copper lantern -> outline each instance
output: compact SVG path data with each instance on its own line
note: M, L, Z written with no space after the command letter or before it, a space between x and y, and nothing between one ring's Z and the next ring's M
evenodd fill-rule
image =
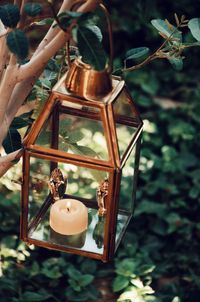
M72 65L68 73L55 86L43 110L27 136L24 144L23 165L23 178L21 210L21 238L29 244L33 244L51 249L77 254L101 260L105 262L112 259L125 231L133 213L137 181L141 135L143 124L134 102L123 80L119 77L111 76L105 72L94 72L88 65L76 60Z

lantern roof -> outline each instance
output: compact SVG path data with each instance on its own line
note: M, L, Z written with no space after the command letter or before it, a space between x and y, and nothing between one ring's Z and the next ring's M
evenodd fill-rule
M134 102L123 80L118 77L112 77L112 91L105 96L96 100L82 98L69 92L66 88L64 76L54 87L49 98L42 111L25 140L24 147L33 151L82 161L95 163L106 167L119 168L123 166L132 149L132 147L140 134L142 130L142 120Z

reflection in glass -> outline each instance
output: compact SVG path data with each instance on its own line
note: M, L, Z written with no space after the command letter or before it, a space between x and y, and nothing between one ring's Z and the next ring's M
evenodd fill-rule
M93 238L95 241L98 249L101 249L103 247L104 235L105 218L105 216L98 216L98 221L96 225L95 226L93 234Z
M124 90L123 90L116 100L113 106L115 124L119 150L120 154L120 158L123 158L122 157L135 134L140 122L137 116L137 114L135 110L133 102Z
M50 242L54 244L62 245L71 247L76 248L81 248L84 246L86 238L86 231L82 232L82 233L74 235L63 235L56 232L50 227Z
M78 106L74 103L66 102L66 106L59 106L56 110L51 113L47 121L44 125L37 138L35 144L44 147L51 148L63 151L71 154L75 154L94 158L102 160L108 160L108 150L104 132L104 129L99 109L86 106ZM82 116L84 114L87 116Z
M127 212L132 214L133 202L132 198L133 194L133 182L134 176L135 156L135 152L136 148L134 147L131 153L122 170L121 181L120 187L119 202L119 206L120 210L122 210L127 211Z
M119 205L117 219L117 229L116 244L119 242L120 238L119 234L122 234L126 227L133 213L134 202L133 197L134 196L133 191L134 177L136 177L135 172L135 152L136 148L134 147L131 153L122 170L120 189L119 196Z

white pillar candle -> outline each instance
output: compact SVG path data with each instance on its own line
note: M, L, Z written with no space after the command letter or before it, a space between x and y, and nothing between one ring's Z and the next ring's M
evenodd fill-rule
M53 230L58 233L64 235L72 235L80 233L86 230L88 225L88 211L86 206L81 202L77 200L73 199L62 199L57 201L56 201L52 206L50 210L50 225Z

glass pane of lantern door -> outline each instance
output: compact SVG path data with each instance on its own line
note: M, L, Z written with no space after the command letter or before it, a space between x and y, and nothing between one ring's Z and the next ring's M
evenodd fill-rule
M114 118L116 130L118 144L120 156L120 158L122 158L135 134L141 122L140 121L136 110L133 102L130 98L126 92L125 88L120 94L116 100L114 101L113 108Z
M133 213L134 205L135 190L134 185L137 179L137 167L135 163L136 163L136 147L134 147L131 153L122 170L120 189L119 198L119 203L117 219L117 228L116 241L116 245L118 244L128 224Z
M107 144L104 132L104 126L102 121L101 112L99 108L84 106L66 101L62 101L62 105L56 105L36 140L35 144L44 147L52 148L72 154L95 158L101 160L109 161L109 158Z
M96 192L100 182L109 176L106 171L98 171L94 169L90 169L85 167L42 159L38 157L31 157L30 162L29 200L29 215L28 219L29 223L29 231L28 238L48 243L53 247L60 246L67 248L73 248L92 253L103 254L104 244L104 228L106 221L106 216L100 219L97 213L98 209L96 197ZM66 205L62 210L68 214L69 207L73 207L73 201L72 205L68 206L67 201L70 199L74 199L82 203L87 207L88 217L88 224L86 230L75 235L64 235L57 232L50 227L50 210L52 206L52 199L49 193L48 183L52 176L52 170L58 168L59 168L65 178L66 190L63 186L65 193L62 199L66 199ZM83 218L81 216L71 224L77 224Z

